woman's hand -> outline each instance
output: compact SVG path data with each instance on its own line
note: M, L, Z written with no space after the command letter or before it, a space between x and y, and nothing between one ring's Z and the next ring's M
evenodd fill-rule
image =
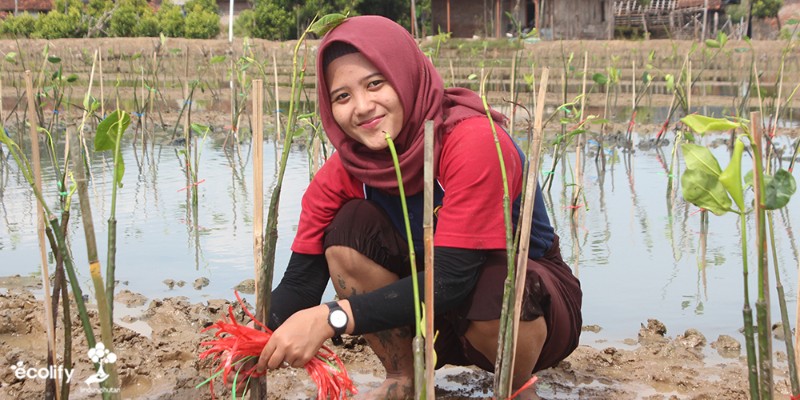
M319 305L295 313L282 324L278 329L274 331L269 341L262 351L257 364L257 371L262 372L268 369L273 369L290 366L296 368L301 368L314 357L325 341L333 335L333 329L327 324L328 308L324 305Z

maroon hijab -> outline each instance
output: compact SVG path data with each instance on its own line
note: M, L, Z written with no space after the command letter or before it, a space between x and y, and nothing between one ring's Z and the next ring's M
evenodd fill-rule
M325 81L324 64L325 51L332 42L343 42L352 45L378 68L398 94L404 113L403 126L395 141L402 173L405 193L410 196L423 190L423 133L425 120L433 120L435 128L435 159L438 164L444 134L465 118L485 114L480 97L472 91L464 88L453 88L445 90L443 80L428 58L420 50L417 43L404 28L389 19L379 16L359 16L349 18L340 25L325 35L319 47L316 68L318 98L322 123L328 137L338 152L345 169L354 176L369 186L394 194L399 194L395 170L389 150L375 151L350 138L336 122L332 114L328 87ZM492 119L502 123L505 119L502 114L492 110Z

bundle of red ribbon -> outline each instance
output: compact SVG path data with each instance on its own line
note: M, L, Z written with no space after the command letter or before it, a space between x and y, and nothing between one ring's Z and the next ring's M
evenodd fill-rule
M247 363L251 360L257 360L262 350L271 337L272 331L254 317L247 309L238 293L234 293L242 309L261 330L237 323L233 313L233 308L229 307L227 317L204 329L203 332L216 329L214 340L205 341L200 345L210 347L198 356L203 359L211 356L216 365L211 376L199 385L209 384L213 395L213 380L220 375L225 382L231 372L235 373L233 388L240 379L256 378L263 376L265 372L258 373L254 362ZM357 391L340 358L331 350L324 345L318 352L304 367L316 385L318 399L344 399L350 394L356 394ZM243 364L237 369L233 369L238 364Z

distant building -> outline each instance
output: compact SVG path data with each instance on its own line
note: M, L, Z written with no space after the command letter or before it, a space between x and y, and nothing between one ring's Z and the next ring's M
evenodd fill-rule
M27 12L31 14L45 13L50 11L53 7L53 0L0 0L0 15L4 16L14 14L15 11L19 13L23 12Z
M658 33L670 31L676 33L683 31L693 31L696 24L700 22L704 13L708 19L709 14L717 16L724 12L724 7L729 4L739 4L741 0L651 0L643 5L641 0L614 0L615 25L622 29L640 28L645 31Z
M517 28L526 31L536 27L543 39L609 39L613 38L614 20L613 0L436 0L432 0L433 28L435 32L451 32L454 37L497 37L516 34ZM507 13L513 15L514 19L509 18Z

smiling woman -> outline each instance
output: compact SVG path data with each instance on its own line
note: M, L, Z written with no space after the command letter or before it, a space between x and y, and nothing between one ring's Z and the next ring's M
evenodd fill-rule
M331 111L336 122L349 137L372 150L381 150L387 147L385 133L389 134L393 140L396 139L403 125L403 108L397 93L379 70L365 57L350 45L336 41L328 51L334 53L325 59L325 80L330 83Z
M344 334L363 335L386 369L386 380L365 398L386 399L414 397L414 372L411 329L415 322L412 269L409 247L422 254L423 134L425 121L434 121L435 204L438 208L434 240L434 323L439 335L435 343L438 365L475 365L488 371L494 371L504 282L507 275L506 242L503 201L504 187L493 131L497 130L512 198L520 200L526 158L503 128L507 118L495 111L486 112L477 94L464 88L445 89L442 78L405 29L384 17L364 16L347 19L323 38L319 48L316 73L321 122L336 151L316 174L305 193L289 266L273 293L268 325L274 330L257 363L259 371L278 368L285 363L295 367L305 365L327 339ZM576 348L580 334L582 294L579 283L561 257L558 238L550 224L540 189L536 191L523 304L512 384L515 389L523 388L534 372L554 366ZM387 149L386 134L392 138L397 151L406 198L401 199L393 158ZM403 200L409 204L411 243L400 233L406 230L401 207ZM340 300L319 304L329 278ZM524 389L519 399L536 399L535 387ZM515 224L520 212L518 200L514 212Z

